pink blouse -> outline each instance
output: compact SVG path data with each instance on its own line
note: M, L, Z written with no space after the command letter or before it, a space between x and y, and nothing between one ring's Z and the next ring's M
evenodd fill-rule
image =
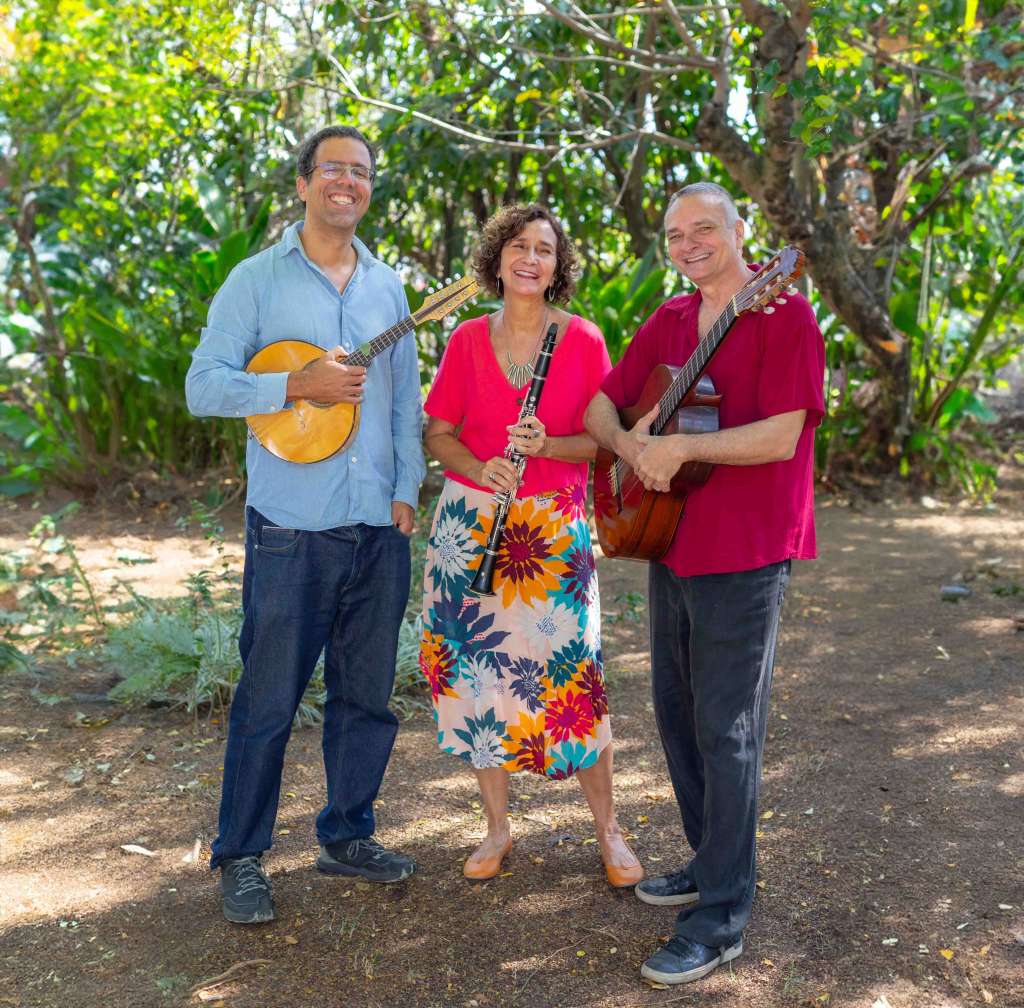
M517 389L511 385L495 356L490 337L487 315L459 324L449 341L424 406L426 413L460 427L459 440L481 461L503 454L508 441L507 427L517 422L529 383ZM589 403L612 367L601 331L591 322L573 315L553 354L536 413L551 438L584 433L583 416ZM535 457L529 458L516 496L523 497L576 485L586 485L589 464ZM458 483L488 491L494 490L448 470L445 475Z

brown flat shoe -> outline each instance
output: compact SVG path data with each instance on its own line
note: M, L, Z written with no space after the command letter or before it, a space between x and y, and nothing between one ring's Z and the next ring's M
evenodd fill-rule
M495 877L500 871L503 860L512 848L512 841L510 837L499 854L470 864L469 858L464 864L463 869L464 878L474 880L485 880Z
M625 867L610 865L606 863L604 867L609 884L615 888L621 888L632 887L645 878L645 871L641 863Z

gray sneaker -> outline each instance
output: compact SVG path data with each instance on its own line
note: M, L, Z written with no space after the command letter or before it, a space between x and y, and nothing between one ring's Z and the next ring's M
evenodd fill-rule
M361 877L373 882L388 883L401 881L412 875L416 867L415 861L406 855L387 849L371 838L358 838L321 847L315 866L322 872L349 877Z
M646 879L637 884L634 889L635 894L641 901L653 905L684 905L697 902L701 898L696 884L687 877L685 868L674 873Z
M243 924L255 924L273 921L276 915L271 895L271 887L258 856L249 856L240 858L224 860L221 865L221 879L222 907L225 918L231 922Z
M742 937L730 946L718 948L707 946L687 938L676 935L660 950L648 959L641 967L641 976L651 981L672 985L695 981L708 975L717 967L738 957L743 951Z

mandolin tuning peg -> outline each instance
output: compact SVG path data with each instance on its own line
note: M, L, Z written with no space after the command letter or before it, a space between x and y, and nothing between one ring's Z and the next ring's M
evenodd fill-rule
M770 314L774 313L775 309L773 306L768 306L763 308L763 312L766 314Z

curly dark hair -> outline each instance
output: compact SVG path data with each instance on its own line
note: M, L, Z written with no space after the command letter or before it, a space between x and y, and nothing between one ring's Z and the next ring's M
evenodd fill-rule
M498 296L497 281L501 252L506 243L521 234L528 223L537 220L544 220L550 225L556 236L556 264L552 281L547 292L547 300L553 303L565 303L573 296L580 271L579 259L575 248L555 215L546 207L535 203L527 205L511 205L502 207L484 225L480 241L472 260L472 269L480 283L494 294Z

